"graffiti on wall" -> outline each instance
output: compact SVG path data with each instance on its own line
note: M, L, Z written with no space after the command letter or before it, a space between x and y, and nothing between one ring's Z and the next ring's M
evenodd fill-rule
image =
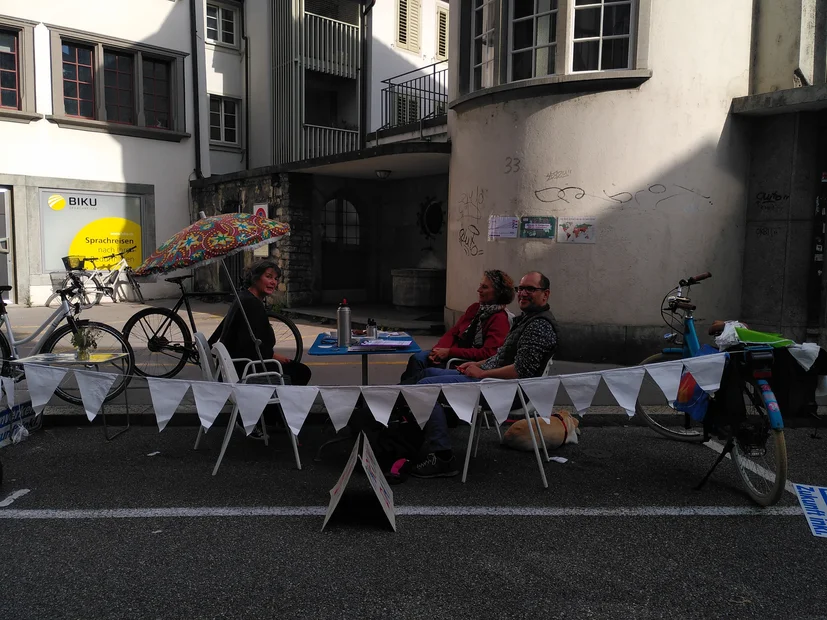
M482 208L485 202L487 190L478 186L472 190L461 194L460 203L458 211L458 219L460 223L460 229L458 233L457 240L465 255L473 257L481 255L485 253L476 240L480 236L479 225L482 216Z

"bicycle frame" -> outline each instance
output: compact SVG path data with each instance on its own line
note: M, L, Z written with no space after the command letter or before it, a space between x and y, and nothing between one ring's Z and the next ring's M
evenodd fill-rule
M15 339L13 328L9 314L7 312L0 316L1 325L5 326L7 337L13 357L19 357L18 346L27 344L35 340L43 332L31 354L36 354L40 352L43 344L57 328L64 318L68 321L70 325L74 326L74 318L71 306L65 298L62 298L60 307L55 310L50 317L37 328L35 332L28 336L19 340Z

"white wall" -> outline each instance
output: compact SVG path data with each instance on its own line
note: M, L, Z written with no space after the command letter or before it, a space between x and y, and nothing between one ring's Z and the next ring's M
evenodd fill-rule
M450 310L463 310L472 299L481 270L499 267L516 279L529 270L542 270L552 279L551 305L560 321L587 326L658 326L661 298L679 278L710 270L715 277L694 290L704 319L733 318L740 308L740 278L745 224L746 140L728 112L732 98L748 94L750 54L751 0L701 0L691 3L653 2L649 61L653 76L638 88L580 94L531 97L461 108L452 121L453 146L450 171L447 304ZM490 214L596 218L597 244L568 245L546 240L514 239L487 242L487 219ZM480 230L470 247L471 225Z
M248 148L251 169L273 164L273 131L272 52L273 23L268 0L246 0L244 4L247 23L247 31L250 42L249 54L251 82L249 86L250 112L255 124L251 126L250 141Z
M44 119L28 123L9 122L0 118L0 142L7 147L0 150L0 170L3 174L127 183L151 184L155 187L156 221L156 239L159 244L190 222L188 184L195 167L194 140L190 138L177 142L122 136L61 127ZM190 53L189 3L184 1L153 0L137 3L126 0L87 0L81 5L56 1L36 0L4 0L1 11L4 15L39 22L35 38L38 113L51 114L49 39L44 22L50 24ZM185 59L186 131L191 134L194 130L191 55ZM48 293L48 277L31 274L33 287L31 293L34 304ZM209 162L204 148L205 174L209 174ZM15 205L15 217L21 217L20 205ZM161 291L161 284L148 290ZM28 269L28 265L19 265L18 269Z
M373 132L381 126L382 105L381 92L386 85L381 81L438 62L436 54L437 6L448 8L448 3L442 0L421 0L421 35L420 53L416 54L397 47L395 42L396 34L396 16L397 4L396 0L378 0L371 11L372 26L371 30L370 93L370 112L368 132ZM404 79L414 78L417 74L413 74Z

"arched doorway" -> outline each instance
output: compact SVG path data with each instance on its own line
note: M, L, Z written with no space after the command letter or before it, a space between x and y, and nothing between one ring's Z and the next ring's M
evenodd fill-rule
M367 275L366 247L360 214L355 205L344 197L338 196L328 201L323 208L322 231L322 285L325 292L325 301L336 301L341 297L348 297L356 301L364 300Z

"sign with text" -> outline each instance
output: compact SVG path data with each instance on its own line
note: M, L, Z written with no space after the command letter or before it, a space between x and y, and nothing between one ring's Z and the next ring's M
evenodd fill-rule
M96 258L112 255L134 247L138 249L126 255L127 262L135 269L143 261L142 240L142 197L137 195L103 192L87 192L58 189L39 189L44 272L61 271L65 269L61 258L69 255ZM118 261L112 260L98 262L98 267L105 268Z
M801 506L810 528L813 535L819 537L827 537L827 487L821 487L798 484L793 484Z
M0 410L0 448L12 444L12 437L15 427L21 424L27 429L31 430L36 425L37 417L31 405L31 401L27 401L16 405L10 409L8 408Z
M556 218L545 216L524 216L520 218L520 229L519 234L520 238L555 239L556 235Z
M378 500L394 531L396 531L395 512L393 501L393 494L380 468L366 435L362 432L357 438L345 467L336 484L330 491L331 500L322 527L322 531L327 524L339 503L356 466L357 459L361 464L367 476L372 489L376 495Z

